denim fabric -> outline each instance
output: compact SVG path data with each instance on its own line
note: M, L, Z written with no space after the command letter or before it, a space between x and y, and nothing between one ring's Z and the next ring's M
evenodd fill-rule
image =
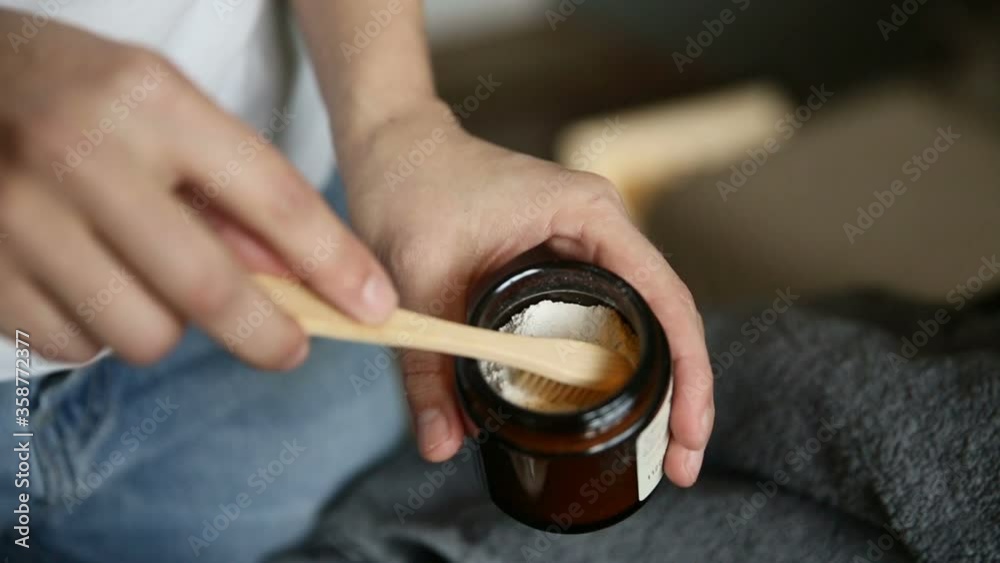
M32 382L30 495L30 550L13 545L18 490L14 486L17 441L10 433L25 430L14 426L14 380L0 384L0 403L9 410L0 422L6 445L0 455L0 553L13 561L108 562L173 562L190 560L232 563L256 560L305 536L321 508L355 477L392 449L404 437L406 425L403 396L392 354L380 348L313 339L310 360L293 374L263 373L244 365L197 330L190 330L169 357L151 367L136 368L111 357L65 374ZM342 198L338 189L327 189L328 199Z

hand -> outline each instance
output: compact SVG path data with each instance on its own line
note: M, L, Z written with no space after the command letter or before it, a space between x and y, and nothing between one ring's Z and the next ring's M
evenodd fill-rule
M32 335L32 344L48 357L72 361L86 360L107 344L128 361L147 364L163 356L179 338L184 322L194 322L249 363L268 369L291 368L304 360L309 342L297 324L276 308L245 274L245 268L291 271L340 308L362 320L379 322L395 308L396 294L383 268L332 214L319 195L263 137L220 110L165 60L147 51L110 42L50 20L42 33L0 53L0 205L0 331L12 336L17 328ZM0 31L18 31L24 14L0 10Z
M631 224L616 189L604 178L590 173L569 171L557 165L500 148L468 135L449 121L447 110L436 104L387 120L373 132L338 147L353 218L359 233L382 258L397 281L403 306L458 321L464 320L468 288L519 255L541 245L566 258L597 264L620 275L638 290L661 321L670 342L675 386L670 425L672 437L665 460L665 471L676 484L687 487L695 482L714 420L712 381L701 320L688 290L659 253ZM406 387L423 456L435 462L451 457L461 445L462 425L453 391L453 362L449 357L409 351L403 355ZM409 166L402 162L410 153L419 165Z

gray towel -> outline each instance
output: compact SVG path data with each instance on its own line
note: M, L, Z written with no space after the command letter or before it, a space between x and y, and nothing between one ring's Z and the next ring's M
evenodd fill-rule
M811 304L797 303L775 319L761 307L705 315L716 380L717 421L700 483L686 491L663 482L641 511L613 527L586 535L554 536L518 524L494 508L477 483L474 456L460 454L455 461L457 472L447 476L439 465L422 462L410 442L331 505L306 545L276 558L283 563L311 561L456 562L558 561L793 562L1000 562L1000 300L961 307L915 305L875 294L859 294ZM725 356L737 341L745 351L738 356Z

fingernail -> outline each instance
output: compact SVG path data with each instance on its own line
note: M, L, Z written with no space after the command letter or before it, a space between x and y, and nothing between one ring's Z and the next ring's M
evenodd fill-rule
M703 431L706 435L710 435L712 429L714 424L715 412L715 406L713 405L705 409L703 416L702 423Z
M693 484L696 480L700 471L704 454L704 450L694 451L688 452L686 461L685 462L685 467Z
M308 339L304 339L301 345L294 353L289 356L282 369L286 371L296 368L303 362L304 362L309 353L309 343Z
M421 413L418 417L417 422L417 427L418 441L422 452L426 455L430 453L448 439L449 433L448 423L446 418L440 410L436 408L431 408Z
M361 298L364 309L364 322L377 323L384 321L396 306L397 298L395 290L384 276L372 274L363 285Z

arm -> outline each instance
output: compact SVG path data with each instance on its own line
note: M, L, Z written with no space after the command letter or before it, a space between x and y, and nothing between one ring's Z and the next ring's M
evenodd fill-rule
M618 274L635 286L658 316L670 340L676 385L671 418L671 440L665 462L666 472L674 482L685 487L695 482L714 419L711 376L700 317L688 291L660 254L631 224L613 185L602 176L570 171L548 162L506 150L464 133L444 103L435 96L423 27L421 3L409 0L332 2L297 1L295 7L306 34L329 108L353 221L363 239L381 256L398 283L403 306L459 321L465 317L466 289L520 255L541 246L563 257L595 263ZM404 379L423 456L435 461L450 458L461 447L462 423L453 394L451 360L438 355L411 352L403 356ZM353 49L357 28L376 28L380 29L363 48ZM406 160L415 149L423 152L418 161ZM495 94L502 95L502 76Z
M347 160L378 129L409 113L438 109L439 114L444 108L434 91L432 74L423 25L422 2L415 0L370 0L346 2L318 2L307 0L298 0L293 4L304 32L317 72L324 99L330 114L337 152ZM359 29L368 42L356 41ZM364 31L366 27L378 32L372 37Z

